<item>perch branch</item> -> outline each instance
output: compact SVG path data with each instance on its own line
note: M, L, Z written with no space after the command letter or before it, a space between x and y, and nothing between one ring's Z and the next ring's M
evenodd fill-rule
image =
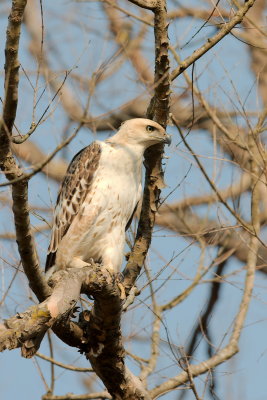
M127 291L132 287L142 267L151 242L152 232L155 221L155 214L158 207L161 188L164 187L162 167L161 162L163 155L163 145L155 145L146 151L145 156L145 165L146 169L145 184L141 214L136 237L134 247L124 272L124 284ZM168 31L167 13L165 1L157 1L157 7L153 9L154 15L155 55L155 92L147 111L147 117L156 121L163 126L166 127L168 121L169 111L170 87L168 50L169 46Z
M22 347L22 355L27 358L32 357L36 352L47 330L52 327L56 320L60 320L65 313L70 314L79 298L82 281L84 278L84 271L79 271L78 274L76 270L62 271L54 274L54 287L51 296L41 303L30 307L27 311L20 313L4 322L3 329L0 330L0 351Z
M94 370L103 381L111 395L115 398L145 400L151 399L140 380L131 373L125 365L125 355L120 328L121 313L122 309L119 289L113 276L102 266L95 265L80 269L76 268L58 271L51 278L53 287L51 296L38 305L32 306L25 312L6 320L0 330L0 351L21 347L23 357L32 357L37 351L46 331L51 327L55 331L56 325L63 327L66 319L70 321L73 311L81 293L93 295L95 299L94 309L81 313L78 326L82 333L76 345L89 359Z
M146 391L141 381L129 371L125 364L125 351L122 342L122 336L120 326L122 307L118 286L114 284L114 277L108 276L103 279L102 288L98 287L94 287L93 294L95 300L93 309L89 314L87 310L82 314L84 325L84 336L88 338L88 342L81 346L81 351L85 353L91 364L94 370L101 379L114 399L119 399L130 400L134 399L139 400L150 400L150 397Z

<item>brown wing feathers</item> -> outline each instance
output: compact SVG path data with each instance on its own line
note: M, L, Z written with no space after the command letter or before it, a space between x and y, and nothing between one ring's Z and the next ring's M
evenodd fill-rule
M57 200L55 211L50 244L46 261L45 272L54 265L57 249L61 240L68 230L71 224L73 219L78 212L85 198L91 187L95 172L98 166L101 153L101 148L99 144L94 141L91 145L83 149L75 155L70 164L60 189Z

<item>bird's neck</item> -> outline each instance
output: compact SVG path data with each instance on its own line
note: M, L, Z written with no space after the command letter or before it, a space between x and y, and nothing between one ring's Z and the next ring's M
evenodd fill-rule
M116 152L116 158L117 160L122 162L123 164L123 161L134 170L137 172L137 171L141 171L143 159L144 152L145 150L143 145L137 144L126 143L115 141L109 139L106 141L106 145L107 144L113 148Z
M111 138L106 140L106 144L107 143L114 148L119 149L126 152L126 153L130 154L137 159L141 158L142 160L144 153L145 149L144 145L137 143L133 143L135 144L122 140L116 140L116 139L115 135Z

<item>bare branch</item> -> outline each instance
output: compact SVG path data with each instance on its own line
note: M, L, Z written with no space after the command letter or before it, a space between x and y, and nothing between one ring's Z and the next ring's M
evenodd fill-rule
M22 355L27 358L33 356L37 351L45 333L50 328L70 317L81 292L93 295L95 299L95 304L93 310L83 312L80 318L80 324L84 331L78 346L82 352L86 353L95 371L104 382L111 395L117 398L131 399L150 400L150 396L146 392L140 380L131 373L124 364L125 351L123 347L120 327L121 305L120 292L114 278L104 267L93 266L80 269L75 268L56 272L52 277L54 286L50 297L38 305L30 307L26 312L18 314L5 322L0 331L0 351L22 347Z
M145 163L146 171L145 184L142 207L137 233L133 250L130 255L127 265L124 272L124 284L127 289L131 288L140 272L150 245L152 232L155 221L155 215L158 205L161 188L164 187L162 167L161 164L164 149L162 145L155 145L146 151L145 156ZM155 57L155 93L151 101L147 111L147 117L156 121L163 126L166 127L169 115L170 84L169 73L169 65L168 50L169 46L166 2L163 0L158 2L158 6L154 9Z
M20 176L1 184L0 183L0 187L17 184L24 181L27 181L33 176L44 169L53 159L58 152L63 148L69 144L77 135L81 128L83 124L84 123L80 123L73 133L72 135L71 135L65 140L56 147L53 152L46 157L40 164L40 162L36 165L34 166L32 171L30 173L26 174L21 174Z
M218 197L215 192L210 194L195 196L188 197L178 202L170 204L162 204L159 210L159 214L162 215L175 212L175 210L180 210L200 205L209 204L209 205L217 201L218 201ZM243 193L249 190L251 186L251 178L249 173L244 173L241 177L239 181L235 183L230 185L226 189L220 190L220 194L221 198L225 201L229 198L234 199L241 195Z
M70 393L66 395L58 395L58 396L50 394L45 394L47 395L42 396L42 400L87 400L94 399L92 400L104 399L104 400L108 399L112 399L108 392L96 392L94 393L90 393L78 395L75 395Z
M57 93L59 89L62 84L62 80L60 81L55 73L51 70L47 56L44 50L40 54L41 48L40 46L41 42L42 34L40 21L40 17L37 6L37 2L34 0L28 0L30 6L26 8L25 13L25 23L31 38L30 50L33 56L37 59L40 64L40 72L44 77L55 93ZM60 97L62 105L65 110L72 120L81 121L84 116L84 112L82 107L74 96L69 86L66 83L61 89Z
M151 73L149 65L147 61L141 52L140 47L141 42L140 38L131 38L131 31L132 26L129 26L129 22L126 26L121 23L119 18L119 14L114 8L116 5L116 3L107 2L110 6L106 6L106 0L103 4L103 7L109 19L110 23L110 29L113 34L115 39L119 46L121 46L127 58L128 57L137 73L139 79L143 82L148 83L152 83L153 79L153 75ZM121 35L123 31L127 31L128 38L121 40ZM143 38L143 34L141 31L141 39Z
M129 0L129 1L138 6L142 8L148 9L150 10L154 10L158 5L159 1L157 0Z
M33 238L31 233L28 202L28 182L24 179L21 180L22 172L18 166L11 152L10 145L10 139L16 114L18 98L19 66L18 54L20 33L21 25L24 11L27 1L25 0L13 0L12 5L12 9L9 18L9 23L7 31L6 44L5 81L5 94L3 114L3 119L0 131L1 153L0 166L9 181L19 181L12 186L13 209L18 247L22 262L23 267L29 281L29 285L36 295L41 300L49 294L50 290L43 277L41 272Z
M196 50L179 65L176 69L172 71L171 76L171 80L175 79L186 69L196 61L204 54L214 46L233 29L234 26L241 22L248 11L254 4L256 0L249 0L244 3L244 6L239 8L234 17L228 22L224 24L217 34L215 34L212 38L208 38L205 44Z
M62 368L65 369L77 372L93 372L93 370L92 368L88 368L76 367L72 365L62 363L52 358L38 352L36 354L37 358L38 357L49 362Z
M85 337L88 337L88 342L81 346L81 350L85 353L91 364L94 370L104 383L110 393L114 398L118 399L122 398L126 400L136 399L139 400L151 400L149 396L140 380L131 373L125 365L125 351L123 347L120 326L121 313L122 309L119 289L110 276L103 281L103 287L101 292L95 289L93 293L95 301L93 310L89 313L84 311Z
M251 173L253 181L253 189L251 207L251 216L253 229L255 230L255 235L250 235L249 251L247 259L247 271L244 290L238 313L236 316L231 336L228 344L207 360L197 365L190 365L190 373L192 377L202 374L214 368L218 365L224 362L235 355L239 350L238 345L240 337L245 320L252 295L259 244L258 236L260 231L260 202L259 179L261 173L254 157L252 155L250 162ZM168 380L151 391L151 396L154 397L173 389L188 381L188 371L185 371L177 376ZM257 144L255 140L254 133L250 132L248 145L252 154L256 151L257 153Z
M220 193L215 185L209 177L199 160L198 158L189 145L179 128L176 120L172 117L172 119L178 130L184 143L193 156L205 178L218 197L219 200L237 220L248 232L252 233L251 226L245 221L230 207L226 201L222 198Z
M54 280L55 286L50 297L41 303L30 307L26 312L17 314L17 315L5 321L4 328L0 332L0 351L22 347L22 355L27 358L32 357L37 351L46 331L53 326L56 320L61 319L66 313L69 315L79 298L82 282L84 272L79 274L74 271L59 271L55 276Z
M253 45L248 47L248 51L250 52L251 56L251 68L259 82L259 91L264 105L267 105L267 97L266 90L267 80L266 51L266 32L260 28L261 24L263 27L265 23L265 7L266 5L264 0L258 0L255 5L250 11L248 16L242 22L245 28L247 28L249 31L247 38Z
M141 372L139 376L142 382L146 382L148 376L153 372L156 367L159 354L160 335L161 319L161 308L157 304L155 296L153 289L152 282L149 270L145 263L145 270L147 278L149 282L149 285L152 303L153 317L154 318L152 327L151 344L151 354L149 359L145 366L141 366Z
M32 166L36 166L37 164L44 163L47 157L36 144L31 141L26 142L19 145L12 145L12 149L17 156L25 161ZM43 167L42 171L46 175L57 182L61 182L65 175L67 168L67 163L61 159L57 160L53 159Z

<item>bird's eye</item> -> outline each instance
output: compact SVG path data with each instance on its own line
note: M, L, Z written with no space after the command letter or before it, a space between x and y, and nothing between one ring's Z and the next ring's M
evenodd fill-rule
M147 132L151 132L150 133L154 131L155 131L156 128L150 125L147 125L146 128Z

